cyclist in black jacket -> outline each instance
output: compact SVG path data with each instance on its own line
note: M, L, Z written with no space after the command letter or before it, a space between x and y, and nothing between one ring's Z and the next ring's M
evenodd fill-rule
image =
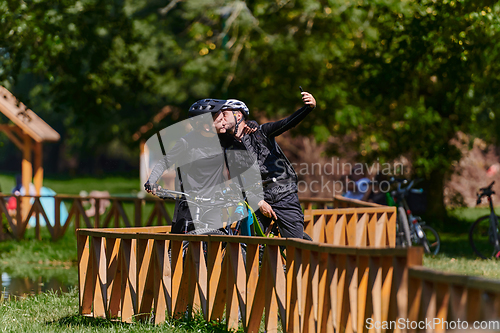
M243 102L236 100L228 100L222 108L224 112L223 129L229 135L229 139L223 140L222 144L226 150L247 150L258 163L264 187L264 199L258 203L259 209L256 213L260 223L266 228L273 219L278 222L282 236L286 238L302 238L304 218L298 197L297 174L277 143L275 137L294 127L304 119L316 107L316 101L310 93L302 92L302 98L305 105L290 116L279 121L266 123L259 126L256 132L249 134L243 133L249 113L248 107Z

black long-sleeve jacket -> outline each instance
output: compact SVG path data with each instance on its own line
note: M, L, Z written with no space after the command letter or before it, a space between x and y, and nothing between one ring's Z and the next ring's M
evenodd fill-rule
M294 127L302 121L314 108L306 105L288 117L281 120L260 125L256 132L242 136L241 143L234 139L229 142L225 141L226 150L242 149L241 144L253 157L258 163L264 187L264 200L269 203L273 203L278 201L285 196L298 191L297 180L297 175L292 165L284 154L275 140L275 137Z

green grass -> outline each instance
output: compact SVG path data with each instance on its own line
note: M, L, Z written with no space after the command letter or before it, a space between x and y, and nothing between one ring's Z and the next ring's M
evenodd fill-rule
M468 236L469 228L477 218L489 214L489 209L483 207L479 208L461 208L449 211L449 221L442 227L438 230L441 240L441 248L440 253L436 256L425 255L424 260L424 266L451 273L461 274L496 279L500 279L500 260L494 260L490 259L484 260L477 257L470 246ZM494 210L500 215L500 206Z
M137 322L129 324L103 319L97 319L78 315L78 291L74 288L72 291L59 295L49 292L13 301L0 301L0 332L24 332L28 333L35 332L89 332L97 333L102 332L206 332L227 332L224 328L224 323L205 322L200 315L195 315L194 319L168 320L163 324L156 326L148 322Z

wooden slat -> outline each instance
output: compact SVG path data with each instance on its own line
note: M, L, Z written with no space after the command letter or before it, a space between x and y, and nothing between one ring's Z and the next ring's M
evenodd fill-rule
M215 302L217 295L220 291L218 291L218 287L221 276L222 258L222 242L208 242L207 247L207 312L205 320L210 321L214 320L218 317L214 311L215 306Z
M79 213L79 216L82 216L86 226L88 227L86 228L92 228L92 224L91 224L89 219L85 212L85 210L83 207L83 205L81 199L76 199L73 204L75 205L76 209Z
M155 324L160 324L166 320L165 312L171 313L172 306L171 279L171 270L170 261L168 257L169 241L154 241L155 277L154 300L154 312Z
M37 213L38 216L38 213L42 214L46 224L46 226L50 234L52 239L55 240L56 238L57 237L54 229L50 223L50 222L41 203L39 198L35 198L34 206L35 205L36 205Z
M138 319L144 320L149 318L150 315L154 297L154 265L152 265L153 247L153 240L141 240L137 240L138 273L137 279L138 283Z
M131 323L134 317L137 313L137 268L136 245L136 240L123 239L121 242L122 262L122 286L121 321Z
M73 201L73 203L69 211L68 216L62 227L57 235L58 239L62 238L70 224L71 219L75 213L75 212L77 209ZM77 228L77 225L75 222L75 232Z
M107 271L105 243L106 243L104 239L99 237L93 237L92 239L94 258L94 267L96 268L93 272L94 297L93 308L93 313L94 317L106 318L107 302L108 298L107 293Z
M106 252L107 274L106 273L107 281L107 312L108 318L115 318L119 316L121 291L121 280L122 276L121 271L121 265L123 258L120 257L121 239L106 238Z
M124 210L121 202L117 200L113 202L113 205L115 205L117 211L122 218L126 227L131 227L130 221Z
M78 253L78 262L79 284L79 313L82 315L87 315L92 312L93 294L92 286L93 282L92 280L93 268L93 252L90 245L90 237L82 235L78 235L77 241Z
M246 322L246 314L247 312L245 304L246 292L246 275L241 250L240 244L226 244L226 254L224 260L227 261L227 285L226 308L226 320L229 330L237 330L239 321L239 313L241 313L243 322Z

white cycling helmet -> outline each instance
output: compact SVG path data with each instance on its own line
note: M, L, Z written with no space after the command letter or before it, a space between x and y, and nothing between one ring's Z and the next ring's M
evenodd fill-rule
M236 99L228 99L225 103L221 108L222 111L226 110L239 111L243 114L245 119L247 119L249 115L249 110L245 103Z

